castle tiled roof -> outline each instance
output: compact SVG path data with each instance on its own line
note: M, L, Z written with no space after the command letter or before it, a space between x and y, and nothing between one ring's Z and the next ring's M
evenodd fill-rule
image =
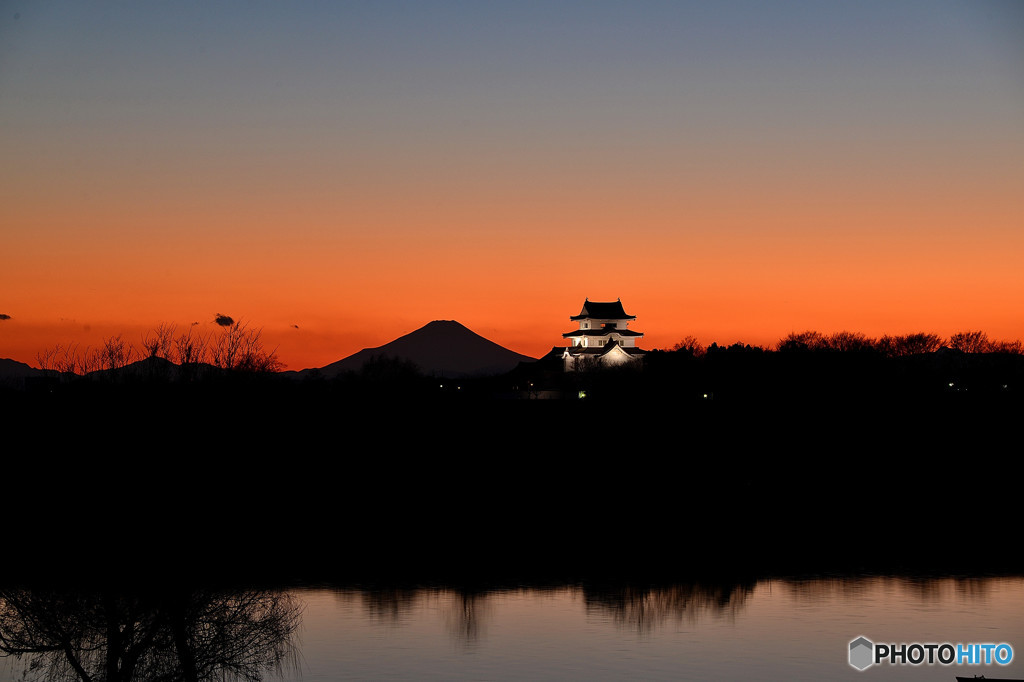
M578 337L586 336L589 337L602 337L614 334L621 336L629 336L642 337L643 333L627 329L603 328L598 329L576 330L562 334L563 338Z
M605 319L628 320L634 320L636 316L630 316L625 312L620 300L613 302L591 302L587 299L584 304L580 314L569 318L573 321L585 319Z

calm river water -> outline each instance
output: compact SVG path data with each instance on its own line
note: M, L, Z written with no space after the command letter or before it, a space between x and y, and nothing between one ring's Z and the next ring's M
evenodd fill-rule
M1024 578L923 579L867 577L805 580L768 580L723 586L693 584L649 587L556 586L482 590L301 588L285 592L281 603L268 592L222 602L207 595L189 607L202 626L189 625L192 636L251 618L256 622L285 602L297 616L288 627L256 637L247 631L254 649L263 646L285 652L283 665L263 673L265 679L309 680L368 679L422 680L622 679L893 680L953 680L955 675L1024 678ZM1010 665L873 666L860 673L848 664L848 642L861 635L877 643L1009 643L1016 653ZM18 680L32 656L0 660L0 680ZM250 660L260 661L260 652L249 652ZM12 628L10 607L4 627Z

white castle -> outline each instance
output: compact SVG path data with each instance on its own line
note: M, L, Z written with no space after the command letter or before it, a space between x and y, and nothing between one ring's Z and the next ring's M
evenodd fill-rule
M605 367L619 366L640 361L645 353L636 346L637 339L642 338L644 333L628 329L628 324L637 318L625 312L620 299L614 302L591 302L586 298L581 313L569 318L579 323L579 328L561 336L572 340L572 346L565 348L556 348L551 352L562 351L565 372L581 369L586 365Z

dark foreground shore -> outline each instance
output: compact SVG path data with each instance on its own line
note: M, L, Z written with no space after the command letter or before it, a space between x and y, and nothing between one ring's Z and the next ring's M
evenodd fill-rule
M102 386L73 391L4 393L4 548L0 579L141 581L191 579L264 580L567 580L615 578L666 579L839 571L1010 572L1024 570L1013 542L1020 528L1018 454L1021 405L1010 396L865 396L819 395L778 399L674 399L665 393L600 395L595 400L512 400L467 384L466 393L352 396L317 387L251 382L202 386Z

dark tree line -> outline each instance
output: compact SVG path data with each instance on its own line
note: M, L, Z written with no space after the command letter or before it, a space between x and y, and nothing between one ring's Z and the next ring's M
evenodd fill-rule
M697 357L720 350L746 350L790 352L800 351L872 352L888 357L903 357L935 352L944 347L966 353L991 353L1024 354L1024 346L1020 340L1008 341L991 340L984 331L967 331L956 333L945 339L935 334L922 332L900 335L886 335L876 338L858 332L842 331L827 335L811 330L802 332L793 332L778 341L773 348L739 343L723 346L713 343L705 347L694 336L688 336L673 346L671 350L682 351Z

